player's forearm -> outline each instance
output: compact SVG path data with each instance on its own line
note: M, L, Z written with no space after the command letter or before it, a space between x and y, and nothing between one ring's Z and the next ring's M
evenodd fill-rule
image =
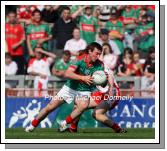
M50 52L49 52L42 50L41 51L42 53L50 57L55 59L56 57L56 55Z
M67 70L64 75L65 78L68 78L74 80L80 80L78 81L83 80L83 76L77 74L73 72L71 72Z
M18 47L21 45L22 45L22 43L26 40L24 38L22 39L17 43L13 46Z
M27 43L28 51L30 56L34 56L34 52L33 51L30 43L30 39L28 35L27 37Z
M36 76L40 76L40 73L39 73L32 71L28 73L30 74L28 75Z
M75 19L78 15L79 17L79 15L82 11L84 8L85 7L79 7L77 11L71 15L72 19Z

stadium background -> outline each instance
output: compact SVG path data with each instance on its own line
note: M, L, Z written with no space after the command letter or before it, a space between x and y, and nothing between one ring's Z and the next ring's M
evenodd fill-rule
M146 78L145 73L149 71L152 75L154 78L154 71L150 70L146 67L149 54L154 53L154 24L155 10L154 6L149 5L144 7L138 6L130 7L130 16L126 16L125 10L127 6L116 6L116 9L111 6L95 6L91 7L92 15L97 22L96 26L96 32L93 33L95 41L99 41L100 37L99 34L106 34L106 30L100 30L110 28L108 22L110 22L110 14L114 13L114 9L117 11L119 20L121 20L124 29L123 33L124 39L127 34L133 38L133 45L130 45L130 40L129 38L121 40L123 48L122 50L118 45L120 53L113 54L117 56L117 61L112 70L113 70L121 88L121 94L127 96L133 96L132 101L127 100L121 101L119 107L107 113L107 114L114 119L125 128L154 128L155 115L154 80L148 82L148 86L142 87L142 79ZM33 83L34 77L29 76L27 72L28 63L31 56L28 52L26 40L22 44L24 61L23 65L24 65L23 69L21 73L16 72L14 76L6 73L6 92L5 109L6 113L5 118L5 122L6 128L10 127L14 128L23 127L31 121L30 113L36 115L39 108L41 108L48 103L48 99L43 99L43 96L35 96L35 92L40 90L33 89ZM126 74L126 70L130 67L124 65L123 61L125 56L125 50L128 48L131 57L137 52L139 55L140 64L144 71L141 73ZM41 127L57 127L57 121L65 118L72 109L72 104L68 105L66 104L61 107L52 113ZM58 6L54 11L55 15L46 11L46 6L34 6L42 12L44 24L48 25L51 31L53 27L52 23L58 22L61 17L63 8L68 6ZM20 19L32 20L30 11L27 16L25 6L6 6L6 15L12 10L17 12L17 17L24 29L27 38L27 28L32 22L27 23ZM52 74L47 85L47 93L53 95L59 90L65 81L66 80ZM85 112L79 124L80 128L103 127L105 126L94 120L91 115L92 111L90 110ZM57 62L59 58L62 58L64 46L61 48L56 45L57 39L54 35L54 32L51 32L53 37L49 42L47 51L51 52L57 55L55 62ZM88 45L87 37L82 35L81 18L85 13L86 5L74 20L75 24L81 29L81 38L87 42ZM132 20L137 20L133 23L128 25L133 28L127 29L126 20L130 18ZM78 6L69 6L73 15L80 7ZM51 18L51 23L47 19L46 14L54 15ZM147 22L145 25L141 24L146 17ZM143 34L137 31L139 28L143 30ZM8 49L6 49L12 57L15 58ZM152 68L155 70L155 65L151 64ZM50 68L54 67L54 62ZM6 17L6 22L8 22L8 18ZM7 48L8 46L8 42L6 42ZM132 59L132 64L135 63ZM34 7L32 4L30 7ZM152 32L149 32L150 28ZM38 107L40 103L41 107ZM129 46L133 47L129 48Z

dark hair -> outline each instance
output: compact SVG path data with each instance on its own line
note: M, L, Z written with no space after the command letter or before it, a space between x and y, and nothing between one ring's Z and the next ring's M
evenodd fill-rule
M67 56L71 56L71 54L69 50L64 50L63 55Z
M78 30L80 31L80 28L78 27L74 27L73 31L77 29Z
M83 55L84 54L88 54L89 51L92 51L96 48L102 52L102 46L96 42L92 42L91 44L87 45L87 46L84 50L80 50L79 52L79 56Z
M130 48L128 47L124 49L124 56L127 51L130 55L133 55L133 50Z
M62 11L63 13L64 10L68 10L71 11L71 9L67 6L63 8Z
M103 43L102 48L104 46L108 46L111 54L112 53L113 53L112 49L109 43ZM105 55L105 52L102 53Z
M149 50L149 54L154 53L155 53L155 47L150 47Z
M92 43L88 45L86 49L88 54L89 50L92 51L96 48L102 52L102 47L99 43L95 42L92 42Z
M12 55L11 57L10 53L6 52L5 54L5 58L11 58L12 60Z
M35 9L32 13L32 17L33 15L34 17L35 13L39 13L41 17L42 15L42 14L40 10L39 9Z
M8 12L7 15L11 14L15 14L16 16L16 11L12 10Z

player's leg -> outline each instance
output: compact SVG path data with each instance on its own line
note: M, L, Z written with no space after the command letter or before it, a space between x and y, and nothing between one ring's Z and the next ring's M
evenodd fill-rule
M105 113L111 108L111 103L108 102L110 101L102 101L95 109L93 113L93 117L98 121L101 122L107 126L111 128L117 133L122 133L127 132L123 129L116 123L112 120L107 117Z
M26 132L30 132L34 130L45 117L47 117L47 115L57 108L64 103L66 102L64 101L65 99L67 103L71 103L71 99L73 96L72 92L71 94L69 88L65 86L63 86L61 90L58 92L56 96L52 98L52 99L48 104L47 106L43 108L37 116L31 123L32 124L25 129Z
M72 122L78 117L88 108L90 99L89 100L89 96L86 96L83 95L75 98L75 107L74 109L69 116L67 116L65 120L61 121L59 124L60 127L59 128L60 131L64 131L67 127L67 123L68 124L74 123ZM91 93L87 94L89 95ZM77 96L76 94L75 96ZM77 92L76 93L77 95ZM78 125L78 122L77 123Z
M42 120L46 118L49 113L50 113L55 109L64 103L64 100L60 99L56 98L58 99L52 99L48 104L48 105L41 110L35 119L33 119L30 125L31 126L26 127L25 131L27 132L31 132L32 131L39 125Z
M67 130L66 128L66 124L69 123L69 122L71 118L71 116L67 116L67 118L61 123L60 124L61 130L59 131L64 131L66 130L70 132L77 132L77 131L79 120L83 112L79 115L79 116L74 119L73 120L71 123L69 128ZM102 100L104 96L104 93L102 93L98 91L96 92L91 93L91 94L89 102L87 109L95 108ZM73 111L74 113L74 110L79 110L76 108L80 105L78 105L79 101L77 100L76 99Z

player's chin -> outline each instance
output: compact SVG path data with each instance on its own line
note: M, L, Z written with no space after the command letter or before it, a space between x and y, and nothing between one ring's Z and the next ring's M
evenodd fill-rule
M94 62L99 58L92 58L92 62Z

